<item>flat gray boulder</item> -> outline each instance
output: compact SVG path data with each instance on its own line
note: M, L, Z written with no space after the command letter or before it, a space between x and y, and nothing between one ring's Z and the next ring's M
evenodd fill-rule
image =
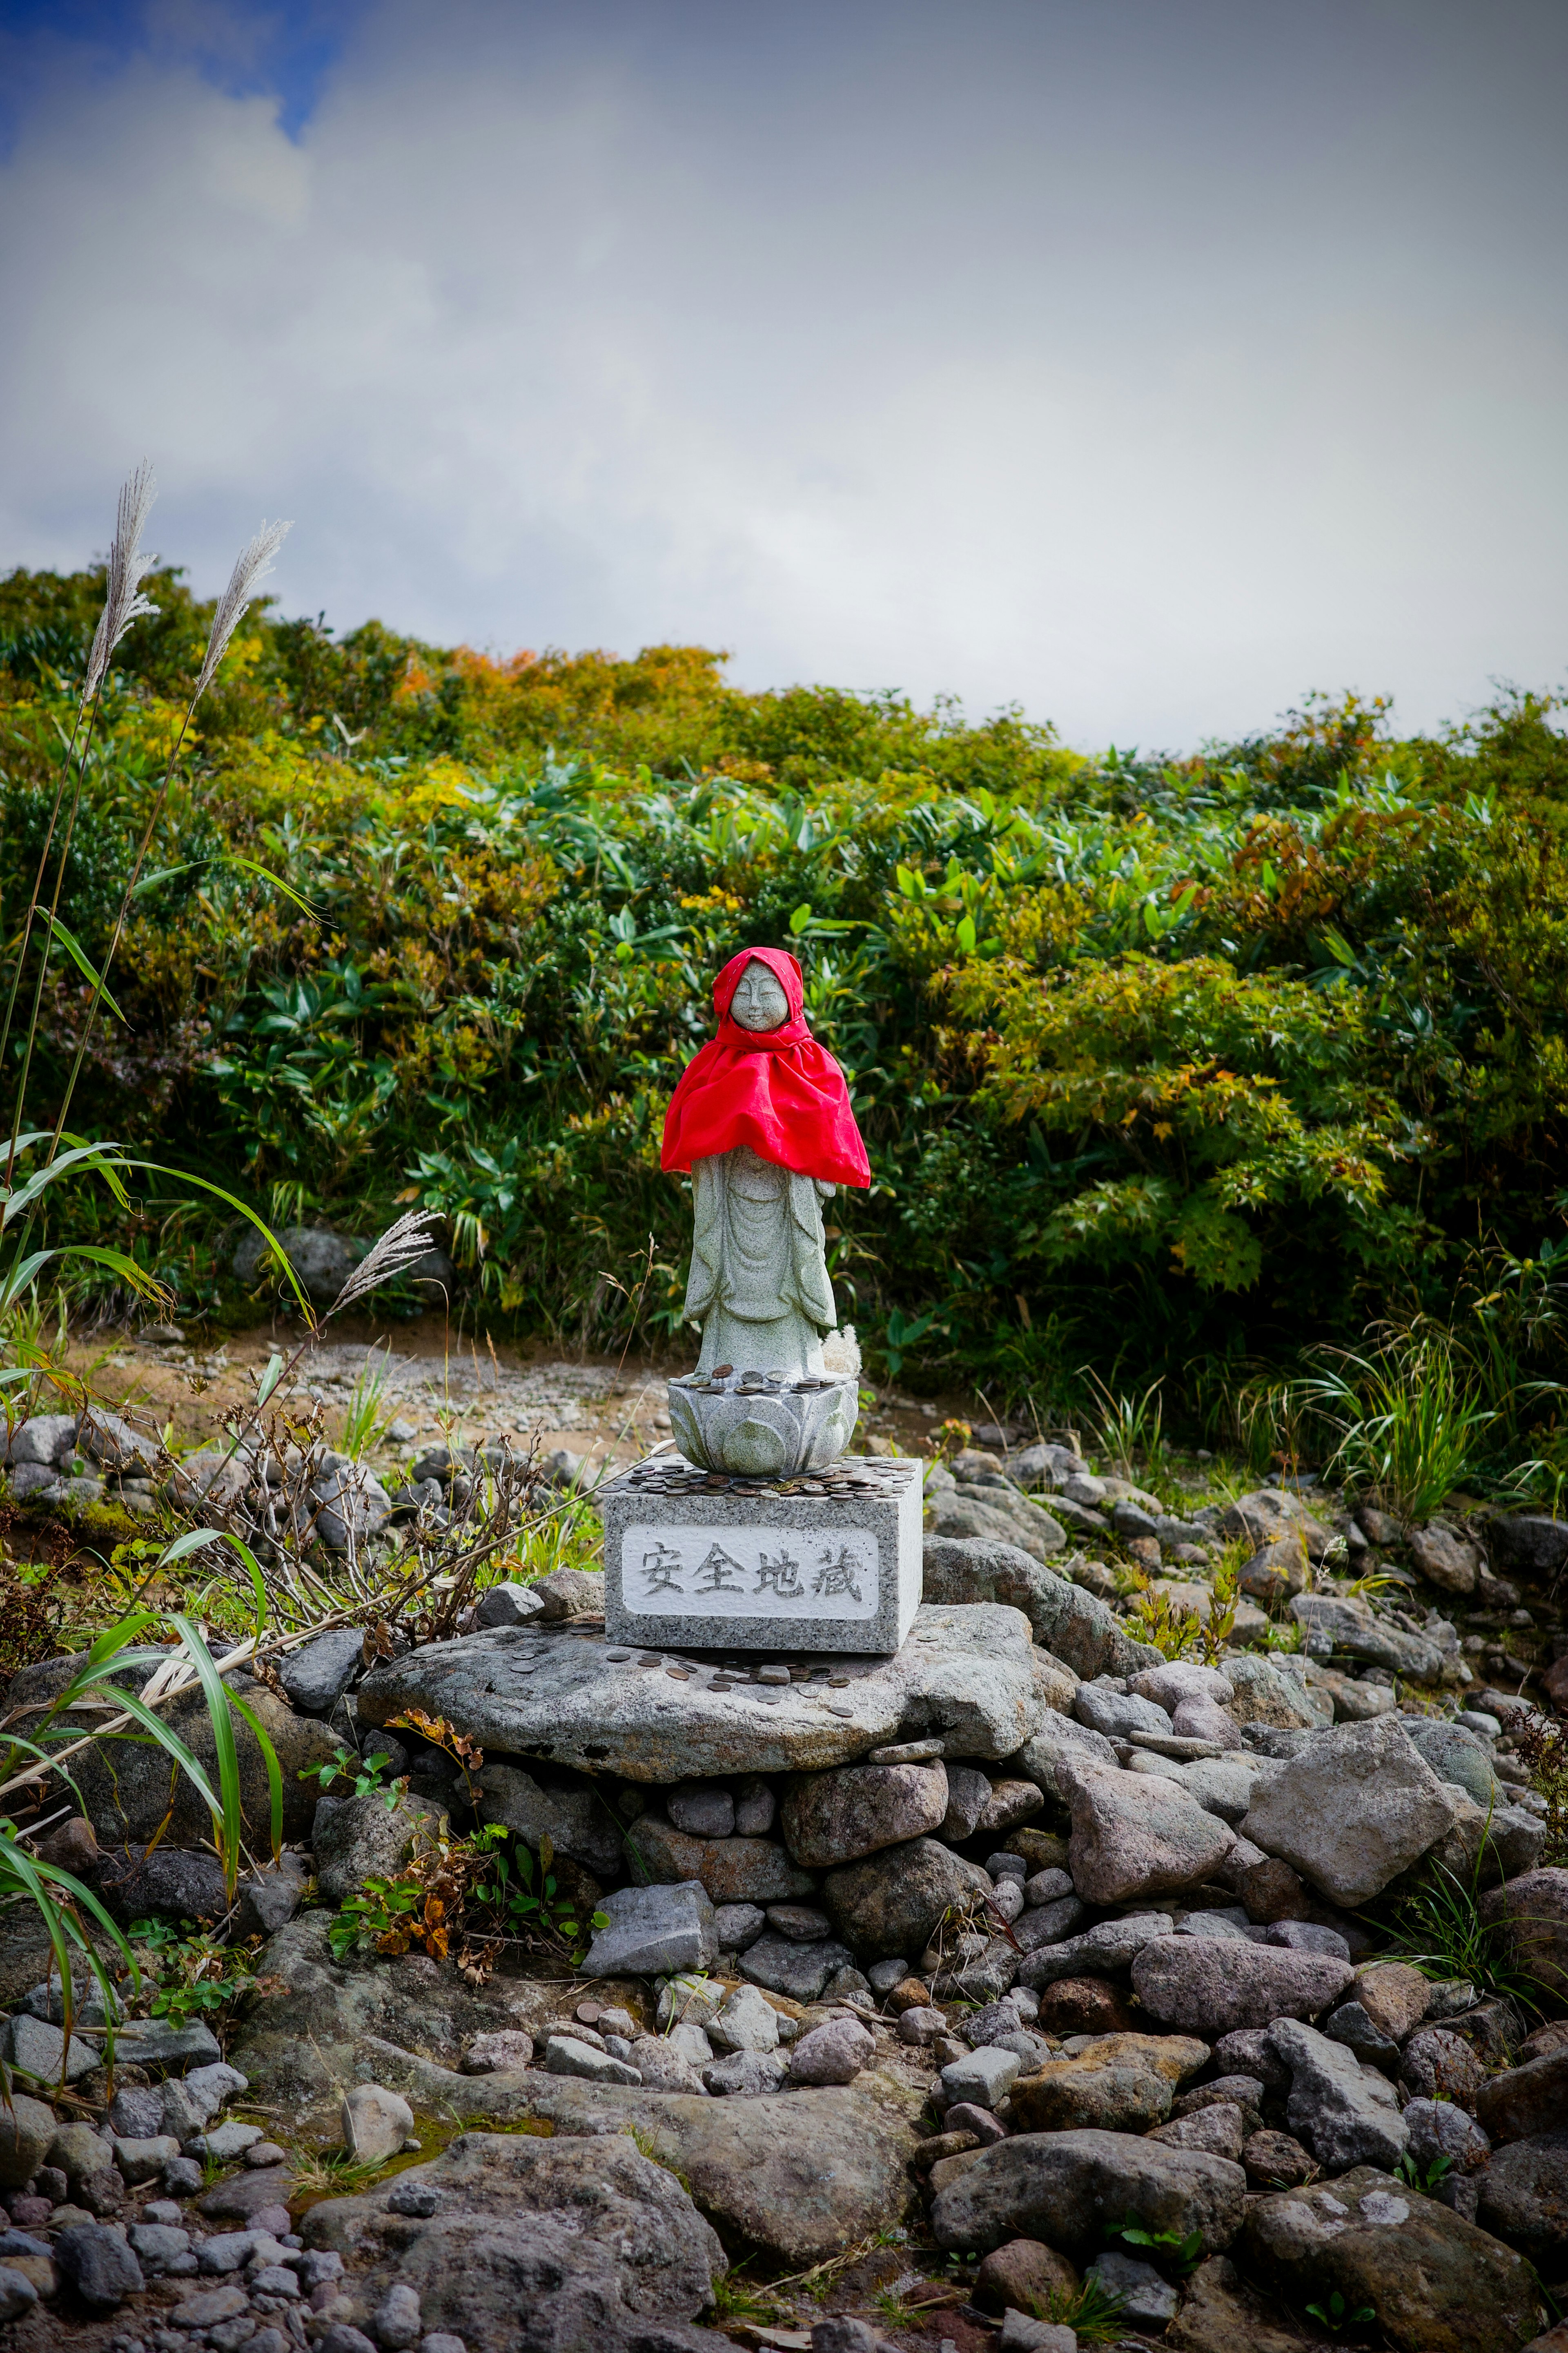
M1299 1753L1258 1783L1240 1834L1266 1852L1284 1860L1334 1903L1351 1909L1368 1902L1425 1854L1453 1825L1456 1809L1442 1782L1415 1749L1399 1720L1384 1716L1313 1735Z
M728 2341L694 2324L712 2301L712 2282L729 2267L718 2238L676 2177L622 2137L595 2140L465 2132L439 2158L357 2196L323 2201L310 2210L307 2244L370 2264L341 2284L367 2323L409 2290L421 2333L455 2335L471 2348L519 2344L519 2290L525 2293L528 2341L552 2348L591 2343L612 2353L645 2344L652 2333L670 2353L720 2347ZM382 2345L412 2341L378 2328Z
M989 1539L1019 1547L1041 1562L1068 1548L1068 1535L1060 1521L1011 1487L984 1487L960 1483L953 1492L934 1492L930 1504L931 1528L936 1535L959 1539Z
M1033 1646L1028 1620L1008 1606L922 1607L901 1650L891 1657L855 1661L847 1686L830 1688L825 1679L777 1687L733 1682L709 1664L688 1661L679 1677L666 1672L667 1653L607 1644L602 1634L557 1634L537 1621L426 1646L374 1668L355 1694L361 1718L377 1725L414 1706L442 1716L493 1756L547 1762L666 1785L691 1778L825 1769L855 1761L870 1748L934 1734L957 1756L1010 1757L1027 1741L1069 1680Z
M1330 1956L1211 1937L1173 1936L1146 1944L1132 1962L1132 1985L1144 2009L1163 2026L1214 2041L1238 2029L1266 2026L1279 2019L1316 2016L1351 1987L1354 1973L1349 1963Z
M700 1885L689 1880L673 1885L631 1886L616 1890L600 1898L597 1909L607 1915L608 1925L595 1933L584 1966L589 1976L663 1975L710 1966L718 1957L717 1931L711 1904Z
M928 1603L1002 1603L1024 1611L1037 1641L1082 1678L1100 1674L1130 1675L1163 1663L1157 1648L1130 1639L1109 1605L1045 1566L1012 1540L988 1535L964 1539L938 1535L926 1537L922 1549L923 1589Z
M1335 1653L1388 1669L1423 1683L1439 1681L1445 1662L1442 1649L1426 1636L1409 1633L1376 1615L1371 1605L1360 1597L1344 1598L1303 1592L1289 1601L1290 1615L1309 1630L1327 1636Z
M1127 2134L1089 2129L1017 2135L986 2148L938 2193L931 2209L931 2231L940 2247L986 2251L1014 2238L1026 2237L1075 2254L1101 2250L1106 2223L1131 2216L1147 2231L1184 2240L1196 2232L1206 2253L1227 2247L1241 2226L1247 2179L1240 2164Z

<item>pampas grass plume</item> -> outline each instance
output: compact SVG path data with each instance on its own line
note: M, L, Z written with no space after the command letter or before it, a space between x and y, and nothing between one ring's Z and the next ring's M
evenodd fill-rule
M233 635L262 581L270 574L275 554L292 526L290 522L264 522L238 556L227 586L215 613L203 664L196 684L194 700L199 700L210 683Z
M151 463L143 459L121 488L119 500L116 533L109 556L106 600L90 649L83 691L83 702L89 702L100 687L113 654L132 622L139 617L155 615L160 608L139 593L141 582L157 559L143 554L139 543L157 492Z

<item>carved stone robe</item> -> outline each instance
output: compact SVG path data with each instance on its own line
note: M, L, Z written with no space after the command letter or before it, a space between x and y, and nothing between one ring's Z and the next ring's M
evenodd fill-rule
M836 1309L826 1266L821 1202L837 1189L833 1185L772 1165L744 1146L692 1163L696 1231L684 1314L703 1330L698 1370L707 1372L726 1362L739 1370L777 1371L793 1379L823 1371L821 1335L836 1327Z

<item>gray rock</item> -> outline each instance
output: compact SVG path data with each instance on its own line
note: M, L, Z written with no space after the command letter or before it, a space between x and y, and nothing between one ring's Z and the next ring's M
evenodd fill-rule
M1276 2020L1312 2017L1325 2009L1352 1983L1351 1966L1327 1956L1285 1951L1261 1946L1171 1936L1146 1943L1132 1962L1132 1986L1145 2010L1166 2027L1200 2034L1211 2042L1237 2029L1268 2025Z
M1241 2224L1247 2181L1242 2167L1201 2152L1168 2147L1137 2136L1089 2130L1019 2135L984 2149L934 2198L931 2227L939 2246L982 2251L1023 2235L1068 2252L1100 2251L1106 2218L1134 2217L1143 2228L1184 2239L1195 2231L1206 2251L1228 2246Z
M1421 2098L1452 2101L1466 2108L1473 2106L1486 2079L1486 2069L1465 2037L1438 2025L1415 2032L1405 2046L1400 2065L1401 2079Z
M850 1767L794 1779L785 1792L780 1825L786 1847L798 1865L826 1870L942 1829L949 1806L949 1778L940 1759L929 1764Z
M413 2111L401 2094L375 2083L360 2083L344 2094L341 2105L341 2129L343 2147L354 2162L379 2165L400 2152L405 2139L414 2131Z
M1059 1521L1009 1489L980 1489L963 1484L951 1493L932 1489L928 1499L934 1540L988 1541L1008 1548L1016 1548L1041 1563L1067 1548L1068 1535Z
M378 2314L395 2288L415 2300L426 2337L448 2331L471 2348L518 2342L520 2284L525 2284L528 2336L541 2347L590 2346L613 2353L658 2343L661 2353L695 2353L714 2340L690 2324L711 2300L711 2282L726 2266L719 2241L673 2173L647 2159L623 2136L544 2138L467 2132L458 2137L439 2159L400 2176L400 2182L426 2181L445 2193L431 2216L384 2229L392 2192L386 2188L317 2205L306 2218L306 2239L347 2256L364 2245L372 2253L371 2268L354 2283L364 2309Z
M1515 2252L1384 2170L1361 2166L1336 2179L1251 2200L1244 2229L1247 2269L1294 2308L1337 2292L1349 2313L1369 2306L1388 2340L1414 2353L1511 2353L1538 2326L1539 2291L1532 2271Z
M1470 1595L1476 1588L1482 1556L1477 1546L1442 1521L1434 1521L1423 1527L1411 1528L1407 1541L1410 1556L1419 1573L1447 1591Z
M315 1532L331 1551L344 1552L373 1535L390 1518L392 1501L373 1472L365 1464L350 1462L327 1471L317 1479L310 1490Z
M581 1615L601 1615L605 1606L605 1572L565 1568L552 1571L533 1582L532 1589L541 1602L540 1619L542 1623L561 1623Z
M1352 2000L1329 2012L1321 2029L1327 2038L1350 2049L1360 2058L1391 2075L1399 2066L1400 2052L1398 2043L1375 2025L1360 2002Z
M1109 1976L1130 1966L1149 1944L1173 1936L1173 1922L1168 1913L1155 1912L1100 1923L1086 1932L1027 1954L1018 1970L1020 1980L1027 1988L1037 1989L1074 1976Z
M211 1818L205 1802L184 1771L173 1775L166 1752L151 1742L113 1741L91 1746L72 1757L72 1770L87 1817L100 1845L121 1851L144 1847L155 1838L171 1847L198 1849L211 1839ZM264 1685L238 1672L225 1681L255 1716L273 1746L282 1783L284 1840L299 1840L310 1831L320 1783L300 1781L300 1774L335 1757L339 1745L323 1725L299 1715ZM244 1821L254 1841L269 1841L271 1797L267 1761L253 1732L237 1717L234 1723ZM160 1712L216 1787L216 1747L205 1696L196 1689L168 1703ZM11 1683L7 1700L12 1710L56 1698L85 1663L85 1653L46 1660L20 1671ZM165 1653L135 1652L115 1678L139 1692Z
M1404 2154L1409 2137L1394 2087L1377 2069L1362 2065L1352 2052L1297 2019L1279 2018L1269 2027L1269 2041L1274 2052L1291 2071L1291 2088L1287 2106L1287 2129L1308 2147L1324 2168L1336 2173L1357 2164L1375 2163L1391 2171Z
M363 1636L354 1629L328 1630L296 1651L283 1653L273 1662L291 1704L299 1713L323 1720L329 1718L363 1662Z
M734 1831L743 1836L765 1836L773 1825L777 1810L777 1803L773 1791L765 1780L755 1775L743 1778L736 1789ZM873 1762L902 1761L874 1757Z
M439 1809L405 1791L392 1809L375 1793L349 1798L318 1815L313 1840L318 1891L324 1899L337 1905L360 1891L370 1877L393 1877L411 1856L433 1847L436 1832L445 1817Z
M1177 1767L1176 1778L1197 1806L1232 1826L1239 1825L1249 1809L1254 1788L1269 1769L1268 1761L1251 1754L1236 1753L1223 1757L1201 1758Z
M1441 1782L1458 1785L1482 1808L1508 1805L1507 1793L1492 1770L1492 1754L1489 1745L1459 1725L1434 1718L1401 1716L1398 1720L1407 1738Z
M551 2074L576 2076L595 2083L632 2084L643 2081L639 2070L572 2035L551 2035L544 2052L544 2070Z
M122 1918L129 1920L149 1917L171 1921L213 1922L223 1918L230 1907L223 1867L214 1854L161 1844L137 1859L122 1875L103 1873L102 1889Z
M1119 2318L1135 2327L1161 2328L1175 2316L1179 2301L1178 2293L1151 2264L1117 2252L1100 2253L1085 2270L1086 2282L1097 2282L1106 2293L1122 2299Z
M164 2224L142 2222L132 2224L127 2232L128 2244L146 2271L162 2271L178 2257L190 2252L190 2233L182 2228Z
M760 1838L728 1837L701 1839L689 1836L651 1813L641 1816L623 1832L626 1851L650 1882L698 1881L716 1904L751 1903L764 1905L814 1893L815 1880L792 1863L784 1847Z
M674 1828L693 1837L704 1839L725 1839L736 1831L735 1802L732 1793L721 1783L696 1783L677 1787L667 1793L666 1809Z
M1319 1953L1347 1961L1352 1959L1350 1945L1340 1932L1321 1924L1286 1919L1268 1926L1258 1940L1268 1945L1298 1951Z
M811 2002L819 1997L837 1970L851 1963L854 1956L843 1945L829 1939L815 1943L798 1943L768 1931L740 1955L739 1965L743 1978L800 2002Z
M1415 2164L1425 2168L1444 2158L1458 2172L1471 2173L1487 2165L1491 2153L1489 2137L1464 2109L1453 2102L1410 2099L1404 2107L1403 2117L1408 2136L1408 2154ZM1568 2136L1563 2136L1563 2146L1559 2152L1559 2165L1568 2157ZM1558 2171L1558 2188L1568 2186L1568 2173Z
M994 2110L1011 2090L1020 2073L1021 2063L1018 2054L995 2043L986 2043L943 2067L941 2073L942 2104L944 2108L959 2103L971 2103L985 2110Z
M317 1303L329 1303L336 1298L369 1246L363 1240L342 1237L325 1229L294 1227L284 1230L275 1237L282 1253L301 1286ZM231 1266L237 1282L247 1289L254 1288L264 1273L274 1285L283 1281L277 1259L259 1234L250 1228L237 1245Z
M730 2052L770 2052L778 2047L779 2039L779 2014L754 1987L744 1983L731 1993L721 2011L708 2022L709 2039L715 2048Z
M712 1905L700 1884L689 1881L672 1884L625 1887L601 1897L597 1909L608 1915L609 1926L595 1932L584 1967L594 1978L664 1974L710 1966L717 1957L719 1949Z
M237 1882L236 1894L238 1909L237 1926L240 1936L271 1936L297 1914L310 1874L304 1858L286 1848L276 1863Z
M1080 1683L1073 1700L1073 1712L1077 1720L1110 1739L1136 1739L1140 1733L1152 1732L1164 1736L1172 1731L1171 1714L1151 1699L1123 1694L1096 1683Z
M1310 1559L1321 1560L1330 1540L1330 1531L1311 1514L1299 1496L1284 1489L1265 1489L1251 1492L1228 1504L1218 1517L1215 1533L1225 1540L1246 1537L1256 1546L1270 1544L1292 1534L1299 1535Z
M849 1762L896 1739L939 1732L957 1754L1011 1757L1028 1739L1066 1680L1031 1644L1027 1621L1005 1608L927 1609L920 1610L903 1649L855 1676L828 1710L819 1688L799 1683L769 1689L748 1683L715 1694L703 1675L680 1682L636 1660L609 1660L604 1640L593 1635L564 1641L531 1626L480 1631L378 1664L355 1694L362 1721L379 1725L414 1706L442 1716L486 1749L665 1786L691 1778L823 1769Z
M1205 1879L1234 1843L1229 1828L1195 1804L1184 1790L1161 1780L1093 1764L1063 1761L1056 1767L1056 1788L1071 1810L1069 1868L1078 1894L1089 1902L1111 1905L1178 1891Z
M1244 1652L1226 1661L1226 1674L1233 1686L1233 1698L1226 1704L1228 1712L1239 1725L1259 1725L1287 1732L1324 1728L1332 1719L1332 1703L1314 1697L1293 1660Z
M68 2056L62 2030L49 2022L21 2012L11 2020L5 2049L13 2073L37 2083L45 2084L77 2081L101 2064L101 2053L97 2044L77 2035L71 2036Z
M1499 1567L1528 1577L1546 1578L1556 1575L1568 1561L1568 1522L1542 1514L1522 1514L1494 1518L1489 1525L1488 1535L1493 1556Z
M542 1837L549 1837L555 1851L579 1861L602 1878L616 1874L622 1866L622 1833L599 1793L590 1788L544 1788L521 1767L493 1760L487 1762L478 1778L484 1798L479 1810L486 1823L501 1823L536 1854Z
M1479 2218L1484 2227L1521 2247L1553 2278L1568 2243L1568 2126L1516 2141L1495 2154L1479 2176ZM1447 2138L1442 2151L1461 2167L1467 2161L1447 2144L1458 2138L1461 2126L1470 2121L1448 2104L1439 2104L1435 2113L1447 2123ZM1426 2105L1414 2101L1405 2113L1409 2122L1413 2107ZM1412 2126L1412 2152L1415 2151L1416 2131Z
M541 1613L543 1604L532 1585L515 1580L502 1580L488 1588L481 1596L475 1613L477 1624L484 1629L522 1624Z
M114 2143L114 2160L122 2178L130 2186L138 2186L160 2178L166 2164L181 2153L180 2142L173 2137L161 2134L144 2137L116 2137Z
M83 2222L60 2231L54 2239L54 2257L62 2277L94 2313L117 2309L128 2295L142 2292L146 2284L139 2263L123 2236L101 2222Z
M627 2044L626 2064L636 2072L645 2088L652 2091L705 2096L707 2088L688 2053L673 2046L671 2042L663 2036L639 2036Z
M1370 1604L1361 1599L1303 1593L1295 1597L1289 1605L1291 1613L1309 1631L1325 1638L1333 1653L1381 1666L1418 1682L1430 1683L1440 1679L1444 1654L1438 1644L1425 1635L1409 1634L1376 1615Z
M873 2063L876 2055L875 2036L857 2021L840 2016L799 2036L789 2053L789 2073L792 2083L820 2085L850 2084L858 2073Z
M1025 1746L1017 1762L1047 1797L1065 1799L1066 1783L1058 1789L1058 1774L1060 1767L1095 1762L1114 1768L1120 1762L1118 1748L1108 1738L1074 1720L1051 1709L1047 1714L1033 1738Z
M922 1838L891 1848L829 1873L823 1884L823 1900L842 1937L861 1956L875 1958L903 1953L921 1953L940 1923L952 1911L967 1907L990 1892L991 1881L982 1870L930 1838Z
M122 1474L152 1474L159 1465L161 1450L157 1440L138 1432L128 1421L100 1406L89 1406L77 1419L73 1441L79 1451L106 1469Z
M70 1414L32 1416L13 1430L5 1461L15 1466L28 1465L54 1469L76 1444L77 1417Z
M1162 1662L1156 1648L1130 1639L1109 1605L1033 1558L1009 1537L994 1542L988 1535L966 1540L928 1535L922 1549L924 1594L931 1603L1003 1603L1021 1610L1029 1621L1036 1641L1079 1676L1130 1675ZM976 1747L966 1742L960 1753L1003 1756L1010 1751Z
M977 1830L993 1795L989 1778L973 1767L955 1763L946 1769L947 1809L941 1823L936 1826L942 1840L955 1845L966 1841Z
M119 2137L132 2142L159 2137L162 2133L163 2087L148 2086L121 2086L109 2105L109 2120L111 2129ZM176 2148L170 2154L176 2154L180 2136L175 2136Z
M764 1908L752 1904L726 1904L714 1907L715 1934L720 1953L742 1953L761 1936L766 1925L766 1914Z
M1287 1862L1335 1903L1351 1908L1370 1901L1443 1836L1454 1821L1455 1807L1444 1786L1413 1746L1398 1719L1385 1717L1340 1726L1312 1737L1301 1752L1259 1783L1240 1830L1247 1840Z

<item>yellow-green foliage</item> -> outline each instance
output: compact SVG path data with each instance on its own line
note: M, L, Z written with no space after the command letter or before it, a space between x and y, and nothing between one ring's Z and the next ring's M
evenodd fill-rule
M1046 727L819 689L743 695L703 648L491 659L363 628L340 642L313 624L253 619L228 654L167 814L115 971L128 1025L96 1037L72 1123L247 1183L265 1207L364 1231L411 1198L445 1212L458 1268L489 1320L619 1347L634 1309L645 1335L676 1328L686 1225L681 1188L657 1167L662 1112L680 1067L707 1031L709 978L747 940L794 944L806 965L812 1022L849 1070L877 1184L838 1206L831 1237L841 1306L872 1343L887 1333L910 1380L983 1364L988 1394L1069 1388L1085 1358L1216 1393L1230 1367L1359 1332L1371 1316L1450 1305L1464 1251L1495 1242L1554 1286L1568 1060L1568 754L1545 700L1518 695L1444 740L1395 739L1380 705L1311 705L1270 737L1165 764L1068 754ZM61 911L90 953L101 947L203 638L207 612L168 573L109 691ZM30 881L100 576L16 574L0 585L0 733L5 828L0 878L14 907ZM149 1198L137 1247L194 1305L225 1299L219 1233ZM62 965L46 999L49 1082L79 1034L83 989ZM1542 1370L1557 1344L1551 1301L1494 1371ZM257 878L257 865L287 881L313 913Z

